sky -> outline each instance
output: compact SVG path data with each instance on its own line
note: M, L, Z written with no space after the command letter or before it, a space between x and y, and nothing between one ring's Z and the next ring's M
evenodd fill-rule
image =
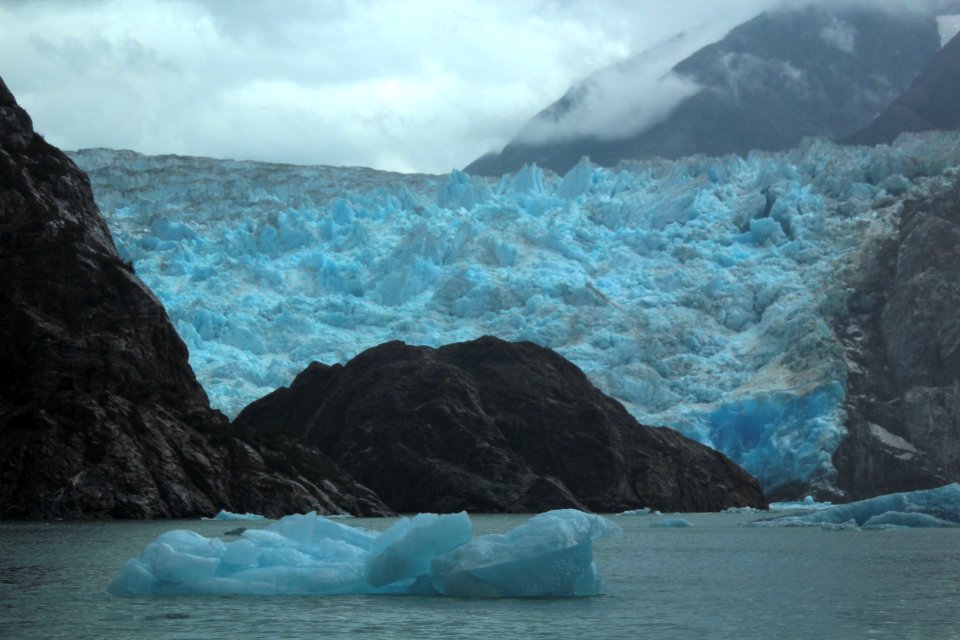
M662 80L672 64L764 10L788 0L29 0L1 0L0 5L0 75L33 119L35 129L53 144L67 150L91 147L124 148L150 154L176 154L288 163L364 166L393 171L443 173L466 165L485 152L500 150L535 114L564 94L572 84L596 71L653 48L658 66L636 82L624 84L623 102L614 94L595 116L616 135L625 110L610 105L646 105L652 96L684 96L694 88Z

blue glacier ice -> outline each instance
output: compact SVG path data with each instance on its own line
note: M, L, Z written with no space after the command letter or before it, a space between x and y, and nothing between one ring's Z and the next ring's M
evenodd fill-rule
M257 521L266 519L262 515L250 513L235 513L225 510L221 510L213 518L201 518L205 520L232 521Z
M750 523L753 526L822 526L826 528L849 528L934 527L960 527L960 484L954 483L934 489L890 494L851 503L814 509L804 513L790 514Z
M307 167L88 150L72 156L90 174L96 198L123 254L160 299L190 350L190 362L215 405L232 416L251 401L289 381L312 360L341 364L366 348L393 339L434 346L490 334L552 347L582 368L598 387L621 401L643 423L669 426L728 454L770 489L797 480L830 485L835 474L831 459L842 437L846 363L831 318L845 309L844 273L855 269L864 246L892 234L904 199L930 188L960 166L960 135L940 133L902 137L893 145L872 149L840 147L814 139L789 152L628 162L607 170L582 161L564 177L531 166L501 179L478 178L456 171L447 176L393 174L358 168Z
M311 513L284 517L262 529L246 529L238 540L227 542L180 529L162 534L146 547L139 559L126 560L107 589L113 595L232 594L250 595L431 594L465 597L512 597L591 596L602 592L602 583L592 553L592 542L617 532L619 528L606 518L573 510L556 510L536 516L507 533L473 537L473 525L466 513L440 515L426 514L400 519L382 534L351 527Z

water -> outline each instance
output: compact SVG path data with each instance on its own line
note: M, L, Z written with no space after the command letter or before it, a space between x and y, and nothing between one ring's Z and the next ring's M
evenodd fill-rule
M585 599L472 600L432 597L339 596L335 597L165 597L119 598L106 594L105 587L124 559L137 556L159 532L184 527L212 537L239 526L258 527L267 523L185 521L36 523L0 522L0 638L346 638L718 638L960 638L960 529L869 531L737 527L752 516L735 514L684 514L695 526L683 529L649 528L654 516L614 517L624 533L596 544L595 554L606 584L606 595ZM475 516L477 534L504 531L526 520L519 516ZM384 530L393 519L355 519L349 524Z

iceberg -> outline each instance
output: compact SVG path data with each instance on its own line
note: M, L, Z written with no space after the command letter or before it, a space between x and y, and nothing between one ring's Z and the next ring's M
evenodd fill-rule
M258 521L266 519L262 515L250 513L235 513L225 510L220 510L214 517L210 518L204 517L200 519L204 520L233 521Z
M229 542L182 530L166 532L147 545L139 559L127 559L109 585L108 592L114 595L233 594L252 595L420 594L465 597L520 597L591 596L601 593L603 586L592 553L592 542L617 532L619 528L604 517L573 510L555 510L537 516L507 533L473 537L473 526L467 514L421 514L411 518L402 518L381 534L341 524L313 513L285 517L261 529L243 531L239 539Z
M780 511L803 510L809 511L823 509L833 506L832 502L828 501L822 502L818 502L811 496L807 496L801 501L794 501L776 502L770 503L768 507L770 511Z
M682 528L693 527L692 523L685 519L681 518L665 518L651 522L649 526L655 528Z
M797 514L789 514L744 524L750 526L819 526L830 529L886 528L901 527L960 527L960 484L954 483L935 489L889 494L847 504L829 506Z
M528 340L553 349L579 366L602 391L620 400L641 423L671 427L728 455L770 490L796 481L829 487L837 475L831 459L842 439L847 365L832 319L846 307L843 273L856 267L864 247L893 236L903 200L923 193L960 164L960 133L902 135L893 145L867 149L809 140L789 152L626 162L610 170L582 161L564 177L531 166L503 179L479 178L456 170L447 176L403 175L356 168L308 167L140 154L97 149L70 154L90 176L96 199L122 254L163 303L190 352L190 362L214 405L234 417L244 406L292 380L311 360L341 364L368 348L393 339L435 347L491 334L507 340Z

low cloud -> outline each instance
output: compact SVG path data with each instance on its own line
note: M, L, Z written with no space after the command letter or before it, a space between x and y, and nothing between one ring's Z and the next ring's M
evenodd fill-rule
M857 32L854 26L840 19L836 16L832 16L830 22L820 30L819 34L824 43L846 53L854 53L855 49Z
M588 110L557 123L550 135L589 131L600 136L625 136L646 123L632 120L625 114L640 108L657 118L697 88L667 72L685 55L781 0L650 0L643 2L591 0L326 0L221 1L217 0L49 0L42 2L7 0L0 8L0 74L49 141L65 149L101 146L132 149L146 153L169 153L296 163L367 166L400 171L446 172L508 142L522 125L579 80L667 41L656 61L628 81L622 68L598 75L592 82Z

